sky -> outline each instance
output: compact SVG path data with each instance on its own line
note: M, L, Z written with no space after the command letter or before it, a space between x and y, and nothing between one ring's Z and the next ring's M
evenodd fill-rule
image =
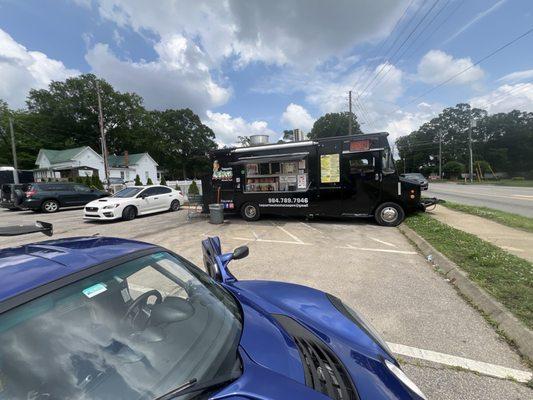
M408 134L446 108L465 101L494 113L519 109L533 112L533 31L477 65L479 60L533 28L533 2L529 0L160 0L0 0L0 97L13 108L24 108L27 94L31 88L46 88L50 82L90 72L108 81L119 91L132 91L142 95L147 109L190 108L214 131L219 144L233 144L239 135L270 134L270 141L276 141L285 129L301 128L308 133L317 118L326 113L348 111L348 91L353 91L353 109L364 132L388 131L393 139Z

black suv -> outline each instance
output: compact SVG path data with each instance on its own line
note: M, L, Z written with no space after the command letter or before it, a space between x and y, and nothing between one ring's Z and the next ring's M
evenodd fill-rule
M41 211L51 213L58 211L61 207L71 207L82 206L98 198L109 196L107 192L89 188L89 187L82 184L74 183L31 183L27 188L25 194L25 198L20 207L24 209L29 209L35 211Z
M9 183L1 185L0 190L0 207L7 208L11 210L19 209L19 207L23 201L25 196L24 192L28 189L29 184L17 184Z

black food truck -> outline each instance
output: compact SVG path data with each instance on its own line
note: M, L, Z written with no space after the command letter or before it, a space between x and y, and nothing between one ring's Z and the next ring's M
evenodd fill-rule
M402 222L407 211L422 210L437 203L436 199L421 199L421 188L419 183L402 177L397 173L387 138L388 133L373 133L277 144L266 144L248 147L219 149L210 153L213 164L213 173L202 180L204 205L206 211L211 203L222 203L225 212L239 212L245 220L254 221L267 214L313 217L323 216L346 217L374 217L379 224L386 226L396 226Z

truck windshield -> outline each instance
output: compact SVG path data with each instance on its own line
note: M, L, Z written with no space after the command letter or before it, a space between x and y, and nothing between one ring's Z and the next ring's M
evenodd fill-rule
M236 351L243 323L240 310L233 297L196 268L166 252L160 252L127 262L55 291L0 315L0 399L154 399L169 391L179 383L196 378L200 383L235 375L235 367L241 365Z

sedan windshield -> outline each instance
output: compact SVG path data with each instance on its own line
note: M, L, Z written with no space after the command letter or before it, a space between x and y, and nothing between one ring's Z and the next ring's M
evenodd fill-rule
M130 187L123 189L116 193L112 196L110 197L127 198L134 197L143 190L143 188L135 187Z
M119 265L59 289L0 315L0 399L154 399L172 390L180 383L195 379L200 383L235 375L240 366L237 349L243 322L239 307L231 295L195 267L167 252L158 252Z

